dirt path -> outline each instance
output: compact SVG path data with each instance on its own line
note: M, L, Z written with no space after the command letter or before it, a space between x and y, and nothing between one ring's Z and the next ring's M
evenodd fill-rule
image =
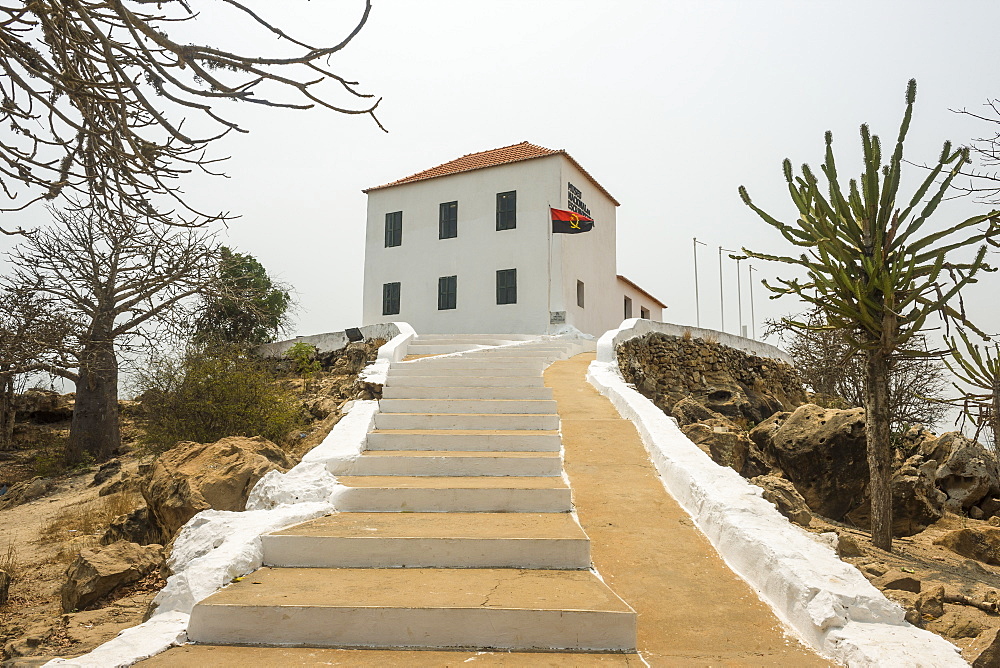
M749 586L727 567L703 534L696 529L687 514L664 489L632 423L620 418L612 404L585 381L586 370L595 355L585 354L551 365L544 374L546 385L553 388L561 419L566 471L570 479L578 518L592 542L592 561L607 583L638 612L638 649L650 666L827 666L832 665L786 634L779 621Z

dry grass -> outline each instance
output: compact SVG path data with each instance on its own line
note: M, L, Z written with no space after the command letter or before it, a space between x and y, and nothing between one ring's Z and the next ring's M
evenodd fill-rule
M18 561L16 548L13 543L9 543L7 548L6 553L0 552L0 571L3 571L9 575L12 581L16 581L19 577L21 573L21 566Z
M682 339L685 341L690 341L692 338L692 333L690 329L685 329L682 335Z
M98 539L114 518L131 512L143 504L143 498L131 490L110 495L68 507L40 530L40 541L56 541L63 542L72 541L76 552L85 547L96 545ZM85 537L92 537L94 541L78 541ZM82 542L88 542L92 545L79 544Z

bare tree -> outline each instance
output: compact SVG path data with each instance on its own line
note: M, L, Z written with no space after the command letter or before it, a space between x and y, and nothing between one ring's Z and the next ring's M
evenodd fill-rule
M864 405L865 381L865 362L863 354L850 344L841 330L830 324L819 307L813 307L803 314L767 323L766 335L777 334L783 348L792 356L803 380L817 394L842 399L848 406L859 407ZM891 358L888 390L890 431L897 436L916 423L931 428L945 416L946 406L941 403L946 385L941 355L928 350L925 335L918 334L899 347L899 351Z
M15 270L6 281L10 287L34 292L40 300L54 304L78 325L78 345L66 361L51 371L76 383L76 402L71 426L68 459L75 462L86 452L99 461L108 458L120 445L118 402L119 351L147 335L152 324L177 314L189 298L210 289L216 282L219 253L214 234L204 229L171 226L154 219L127 217L111 211L53 210L55 224L32 232L8 256Z
M30 293L7 290L0 292L0 451L12 449L12 438L16 412L13 402L14 394L23 390L24 383L33 372L46 371L62 364L63 353L73 334L73 323L58 311L54 311L42 300Z
M985 122L988 131L979 137L972 139L968 147L970 152L970 163L961 172L962 176L968 177L968 182L956 182L951 185L954 190L967 195L975 195L978 201L992 205L1000 204L1000 99L991 98L986 100L981 111L974 111L964 108L950 110Z
M217 44L189 43L181 33L199 19L186 0L35 0L0 7L0 126L0 186L12 203L0 211L20 210L41 199L52 200L63 194L73 194L76 202L125 215L138 215L171 224L198 224L228 216L224 213L203 213L185 201L175 182L180 175L196 170L215 171L205 151L208 144L232 131L246 132L219 104L237 102L295 109L321 107L340 113L373 115L378 102L355 89L355 83L328 69L328 58L345 48L367 22L372 3L367 0L358 23L340 42L327 46L312 45L289 34L272 21L237 0L219 0L235 20L258 27L261 39L248 40L249 51L225 49ZM332 101L342 96L364 99L359 106ZM261 44L275 44L275 55L261 55Z

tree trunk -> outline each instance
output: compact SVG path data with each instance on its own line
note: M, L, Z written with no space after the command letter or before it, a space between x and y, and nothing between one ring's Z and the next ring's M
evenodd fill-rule
M890 364L889 356L881 349L868 351L866 359L866 385L865 400L867 457L870 470L869 495L871 502L872 543L875 547L891 552L892 545L891 449L889 400L888 391Z
M76 397L67 452L68 462L75 463L81 461L87 453L97 462L106 461L120 446L120 429L118 403L118 366L113 342L109 336L110 326L102 331L96 331L84 347L76 389Z
M992 389L992 402L989 413L989 425L991 430L993 453L1000 458L1000 378L994 378Z
M8 375L0 375L0 451L13 450L13 430L16 413L13 403L14 388L13 377Z

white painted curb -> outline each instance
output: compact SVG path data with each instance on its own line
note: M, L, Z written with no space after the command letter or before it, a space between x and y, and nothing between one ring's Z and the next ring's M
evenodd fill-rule
M188 620L193 606L237 577L250 573L262 565L263 553L261 536L335 511L337 499L344 489L332 474L346 469L360 454L378 408L377 400L353 402L322 443L307 453L297 465L285 473L273 471L262 477L251 491L245 512L208 510L198 513L182 527L175 540L168 564L174 573L154 600L157 612L146 622L122 631L118 636L80 657L50 660L45 666L92 668L125 667L186 642ZM409 325L398 323L401 333L379 349L379 361L385 360L386 371L392 359L405 357L405 347L415 334Z
M624 381L617 366L612 342L621 330L611 330L598 343L598 359L588 368L587 381L610 399L622 417L634 423L667 491L674 496L732 569L749 584L789 627L820 654L851 667L907 667L936 668L967 666L956 647L939 636L905 623L903 609L883 596L857 569L839 559L831 547L781 516L773 505L762 498L762 491L728 467L719 466L682 434L675 421Z
M394 362L400 362L406 355L409 344L416 336L416 331L407 323L399 322L394 324L400 332L384 345L379 348L376 361L368 365L360 374L360 378L367 382L377 384L385 384L390 365Z

